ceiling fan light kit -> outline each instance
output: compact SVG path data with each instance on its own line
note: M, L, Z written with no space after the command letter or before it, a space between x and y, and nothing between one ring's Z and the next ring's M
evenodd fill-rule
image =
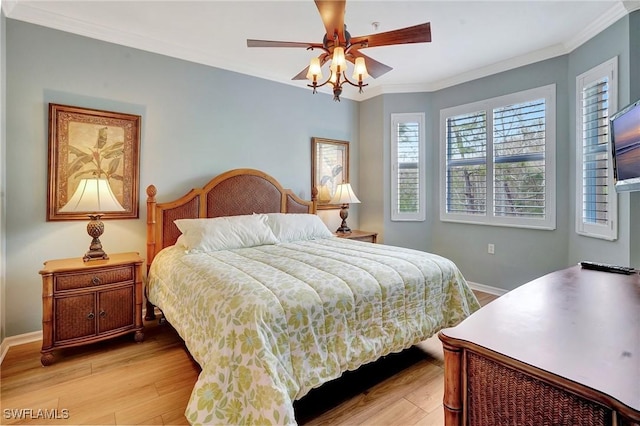
M339 101L342 93L342 88L345 83L359 88L359 94L367 84L363 81L369 77L377 78L393 69L361 53L359 49L399 44L431 42L430 22L387 32L352 38L346 29L344 22L344 16L346 0L314 0L321 16L326 32L322 44L313 43L290 42L247 39L247 47L304 47L308 50L321 49L323 53L311 59L309 66L295 76L293 80L307 79L311 81L307 86L312 88L315 95L318 88L330 83L333 89L334 101ZM322 66L331 60L329 77L323 83ZM354 68L351 81L347 76L347 62L354 63Z
M329 83L333 86L334 101L340 101L340 96L342 92L342 86L346 83L359 88L359 92L362 93L362 88L368 85L363 83L364 78L369 77L364 60L361 56L355 59L354 72L352 77L357 83L350 81L346 75L347 67L344 48L334 43L333 52L326 49L327 55L331 55L332 59L330 67L330 77L323 83L318 83L322 78L322 72L319 58L315 57L311 59L306 78L313 83L306 86L313 88L313 94L317 93L317 88Z

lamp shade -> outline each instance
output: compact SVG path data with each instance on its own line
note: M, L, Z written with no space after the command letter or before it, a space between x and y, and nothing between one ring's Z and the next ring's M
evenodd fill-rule
M336 191L334 195L330 201L331 204L349 204L360 203L360 200L356 196L351 187L350 183L344 183L337 186Z
M360 57L356 58L354 66L353 79L360 82L369 77L369 75L367 71L365 61L363 57Z
M107 179L95 178L90 178L81 180L76 190L69 201L58 211L63 212L92 212L90 213L105 212L123 211L125 210L117 200L110 187Z
M345 55L343 47L335 47L333 52L332 61L330 68L334 73L346 71L346 62Z
M322 73L321 68L320 61L318 57L313 57L315 58L311 58L311 59L308 71L306 78L312 81L316 81L322 79Z

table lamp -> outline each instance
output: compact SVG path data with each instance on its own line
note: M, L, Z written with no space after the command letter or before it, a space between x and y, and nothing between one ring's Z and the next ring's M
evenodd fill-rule
M125 210L118 201L112 191L107 180L103 178L90 178L86 179L82 179L72 197L58 212L89 212L88 214L90 221L87 225L87 232L93 238L88 251L83 258L84 261L108 259L107 255L103 250L99 237L104 233L104 224L100 219L103 213L110 212L124 211Z
M341 233L351 233L351 229L347 225L346 220L348 216L348 212L349 204L354 203L360 203L360 200L356 196L353 191L349 183L344 183L338 185L333 197L330 201L331 204L341 204L340 216L342 220L341 226L337 230L336 232Z

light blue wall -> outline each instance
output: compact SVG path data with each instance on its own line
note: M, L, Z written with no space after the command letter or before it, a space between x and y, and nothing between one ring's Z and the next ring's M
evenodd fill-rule
M630 58L629 62L630 78L630 101L640 100L640 9L629 15L629 50ZM629 193L630 203L630 243L631 259L630 264L636 267L640 268L640 192Z
M439 114L440 109L555 83L558 93L567 93L567 56L502 73L431 93L382 95L382 106L378 98L365 101L361 106L361 183L372 181L372 166L383 171L382 187L377 191L384 196L384 201L367 206L367 210L362 212L361 221L371 228L384 229L385 244L400 245L429 251L451 258L470 281L507 289L511 289L544 273L566 266L567 252L568 219L564 216L558 217L558 229L553 232L441 222L439 218L439 157L440 153ZM424 112L426 117L426 179L427 219L423 222L394 222L390 220L390 113ZM561 165L568 162L567 98L561 94L558 98L558 124L556 157ZM558 192L558 211L567 211L569 207L567 182L569 173L565 167L557 170ZM383 133L375 138L364 138L363 123L375 123L377 129L382 128ZM496 255L487 254L487 243L494 243ZM370 162L365 166L362 156L366 154Z
M629 47L630 61L629 59L630 67L630 99L634 101L640 99L640 10L637 10L629 15Z
M568 248L567 244L570 222L566 214L569 208L568 170L566 166L569 160L570 141L568 137L567 100L567 56L562 56L480 79L433 93L433 114L429 129L434 140L439 140L439 110L446 108L551 84L556 84L556 204L557 218L556 229L551 231L475 225L444 222L438 220L439 192L434 193L430 199L434 207L433 251L455 261L468 280L508 290L546 273L566 266ZM495 245L495 255L487 254L487 246L490 242ZM438 159L441 154L440 145L436 145L432 156ZM432 172L434 181L438 182L439 170L437 166Z
M6 152L1 155L6 181L6 256L3 337L41 329L41 280L37 272L46 259L80 256L89 244L84 222L46 223L47 171L47 103L53 102L143 115L140 187L141 219L108 221L102 240L107 252L132 251L145 252L144 189L151 182L159 188L159 202L182 195L186 188L201 186L211 177L233 167L253 167L267 171L304 198L310 195L310 138L314 136L351 141L351 179L362 204L352 207L349 225L379 232L383 242L432 251L454 259L469 280L509 290L531 279L596 253L601 261L618 261L625 256L640 266L640 224L632 219L640 213L640 194L631 194L621 205L621 240L616 242L585 241L574 234L575 189L574 136L575 76L621 51L621 101L640 98L640 11L636 11L570 54L431 93L381 95L358 104L346 99L336 104L328 94L311 95L309 91L15 21L2 19L2 47L7 49L2 78L6 78ZM449 107L552 83L557 84L557 230L541 231L440 222L438 215L439 177L439 110ZM396 112L425 112L427 129L427 182L428 218L424 223L390 222L390 114ZM496 255L486 254L487 243L495 243ZM323 212L325 220L334 220L335 211Z
M359 165L359 176L360 188L357 194L362 203L360 211L360 225L363 230L378 232L378 241L386 243L386 234L384 224L384 218L385 202L388 198L385 194L386 189L385 184L386 174L384 167L388 167L383 151L385 122L384 118L383 99L380 95L360 103L359 132L360 136Z
M360 155L360 180L368 197L368 201L360 214L361 227L378 231L384 244L402 246L422 250L428 250L430 246L432 219L431 210L432 205L428 204L426 221L418 223L395 222L391 221L390 192L391 179L390 148L391 133L390 122L390 113L399 113L425 112L426 121L431 116L428 107L430 95L426 93L415 93L413 94L401 94L383 95L361 102L360 115L361 150ZM425 160L429 171L434 165L434 159L431 152L433 142L427 133ZM431 175L427 173L426 193L431 194Z
M630 80L629 67L630 63L629 48L629 21L628 16L623 18L572 52L569 56L568 80L569 84L569 125L570 139L574 145L570 157L570 167L572 184L570 188L571 206L570 214L573 219L577 208L581 208L575 204L576 192L575 184L576 168L575 146L576 132L575 122L576 116L576 77L594 67L618 55L618 106L621 107L629 103L629 84ZM630 210L629 193L618 194L618 239L613 242L579 235L574 232L575 225L573 220L569 243L569 262L574 263L586 259L624 265L630 265Z
M508 290L544 274L567 266L585 258L620 264L629 264L630 258L635 256L636 266L640 266L640 242L635 249L629 247L633 234L640 240L640 224L630 220L634 212L640 213L640 194L631 194L631 199L638 207L630 207L629 194L620 197L620 239L613 243L575 235L575 76L615 56L620 55L620 99L629 101L630 59L630 42L633 53L631 59L639 63L640 10L619 21L570 54L483 78L431 93L387 95L363 102L361 108L361 135L364 123L375 123L376 129L383 127L383 135L361 140L361 157L365 153L375 169L384 171L383 190L384 202L379 201L367 207L361 218L370 227L384 228L385 243L402 245L424 249L446 256L455 261L468 280ZM547 231L441 222L439 218L439 111L445 108L499 96L549 84L556 84L556 204L557 230ZM426 222L389 222L390 182L390 114L397 112L425 112L427 131L427 183L426 194L428 202ZM361 163L361 183L375 178L368 166ZM633 74L631 78L636 87L640 86L640 68L631 66ZM487 243L495 244L495 255L487 254ZM629 18L634 22L633 29L629 30ZM376 174L376 185L380 181Z
M41 280L38 272L46 259L82 256L90 244L85 221L46 222L48 138L48 102L137 114L142 115L142 134L140 162L140 220L105 220L105 233L101 238L106 252L137 251L145 255L145 187L155 184L159 191L158 202L167 201L184 194L189 188L201 186L214 176L229 169L240 167L258 168L270 174L302 197L310 198L311 136L351 141L352 176L357 176L359 105L346 99L336 104L328 94L312 95L311 91L103 42L8 19L6 23L7 141L6 153L7 203L6 336L41 330ZM358 225L357 208L348 219L352 228Z

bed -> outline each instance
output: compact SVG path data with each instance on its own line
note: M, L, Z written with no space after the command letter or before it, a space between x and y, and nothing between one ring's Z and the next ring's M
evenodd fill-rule
M156 203L156 189L152 184L147 190L147 319L154 318L154 306L158 307L184 340L187 348L202 369L184 414L191 424L296 424L293 402L314 388L390 353L399 352L433 335L443 328L455 325L479 308L478 302L460 272L450 260L425 252L334 237L317 216L315 202L303 200L266 173L251 169L235 169L217 176L202 188L192 190L176 201Z

